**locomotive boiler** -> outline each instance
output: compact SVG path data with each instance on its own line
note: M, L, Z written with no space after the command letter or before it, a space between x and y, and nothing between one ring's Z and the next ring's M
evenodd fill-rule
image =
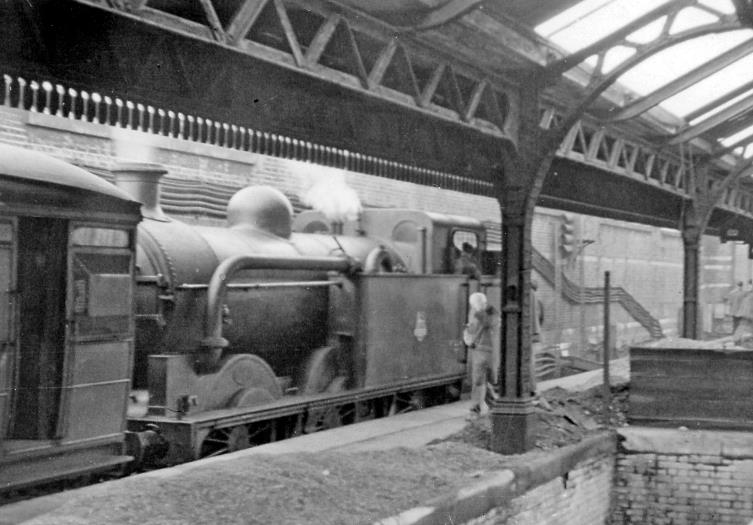
M165 463L180 462L370 417L378 417L414 406L458 399L466 370L456 357L468 289L468 277L452 273L452 260L462 242L472 241L481 250L485 233L479 221L407 210L364 210L356 221L334 226L319 212L304 212L294 222L292 206L282 193L270 187L248 187L235 194L227 204L227 227L191 226L166 216L159 207L159 178L165 173L159 167L131 164L113 170L118 184L142 203L143 220L138 230L136 312L137 330L134 385L148 401L145 406L132 406L129 415L131 454L146 461L153 456L158 443L170 443Z

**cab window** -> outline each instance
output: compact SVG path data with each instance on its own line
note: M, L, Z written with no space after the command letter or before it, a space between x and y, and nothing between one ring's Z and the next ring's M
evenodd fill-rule
M451 249L452 272L458 274L464 274L476 278L480 277L479 241L478 235L474 232L463 230L455 230L452 235Z

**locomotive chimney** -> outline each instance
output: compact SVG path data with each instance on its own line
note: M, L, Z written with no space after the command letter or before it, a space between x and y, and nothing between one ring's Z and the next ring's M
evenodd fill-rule
M115 177L115 184L126 192L137 201L141 203L141 213L146 218L166 222L170 220L163 212L160 205L160 180L167 172L165 168L158 164L134 162L117 163L111 170Z

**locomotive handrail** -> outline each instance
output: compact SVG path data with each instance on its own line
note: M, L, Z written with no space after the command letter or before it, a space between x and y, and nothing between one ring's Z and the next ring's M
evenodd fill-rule
M338 257L278 257L243 255L238 255L222 261L215 270L209 282L205 326L205 336L201 342L202 352L197 356L196 365L202 369L214 367L219 360L223 349L227 347L229 343L223 336L223 304L227 289L230 285L229 281L238 271L256 269L331 271L343 273L351 273L355 271L357 263L353 259Z
M304 287L308 288L317 287L342 286L343 282L341 279L326 281L321 280L313 281L304 281L249 283L231 283L226 286L227 289L244 289L242 290L255 289L282 288ZM209 288L209 284L182 284L177 287L178 290L201 290Z

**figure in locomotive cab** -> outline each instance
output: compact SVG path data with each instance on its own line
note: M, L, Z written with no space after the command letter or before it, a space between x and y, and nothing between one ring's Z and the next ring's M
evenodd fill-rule
M463 334L464 341L471 351L471 417L479 415L481 411L481 401L484 397L487 387L488 376L492 371L493 357L492 353L494 348L493 341L495 330L499 325L500 321L497 309L488 304L486 295L480 292L470 294L469 301L470 309L468 322L465 326Z
M455 263L454 273L468 275L474 279L480 279L480 272L475 259L475 251L472 245L468 242L463 242L462 247Z

